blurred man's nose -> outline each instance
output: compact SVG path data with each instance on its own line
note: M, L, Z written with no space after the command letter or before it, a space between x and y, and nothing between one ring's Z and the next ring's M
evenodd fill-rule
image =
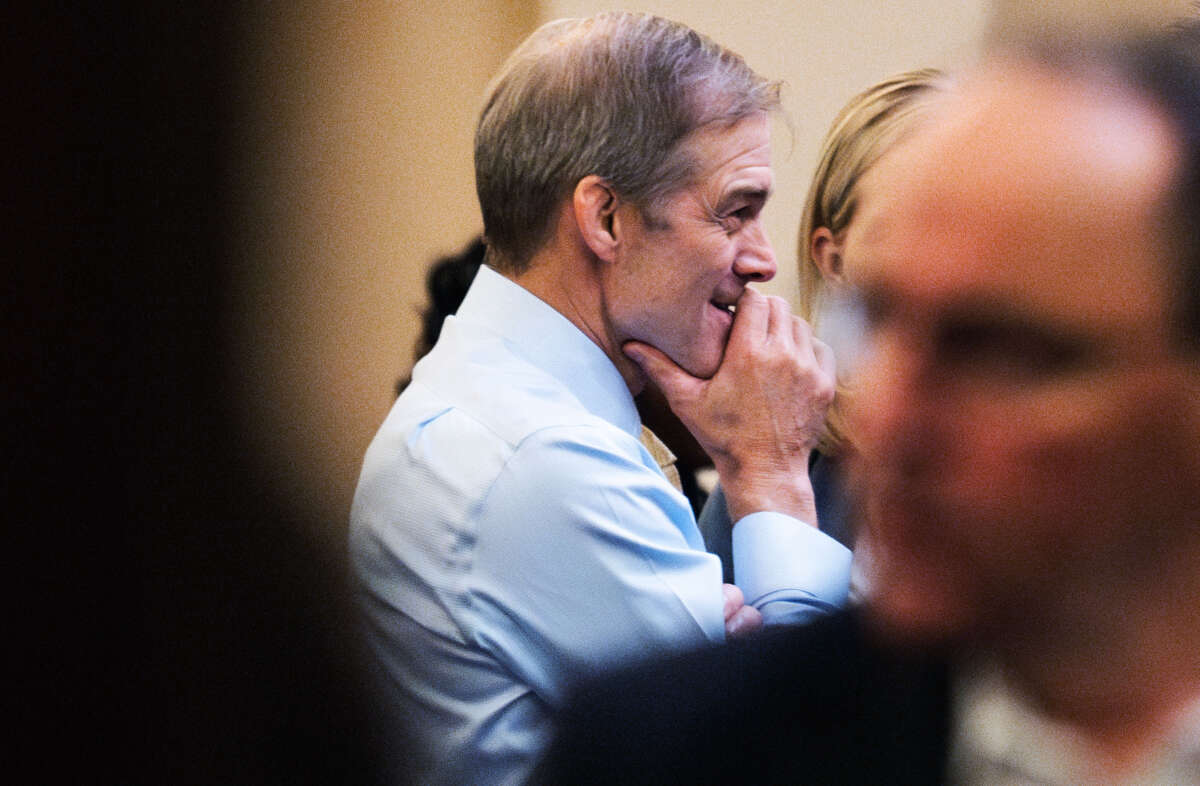
M871 336L854 379L853 417L855 430L863 453L886 462L894 462L911 470L921 454L927 452L937 439L938 427L936 413L931 413L931 400L924 386L924 363L919 349L911 346L913 339L902 334L877 333Z

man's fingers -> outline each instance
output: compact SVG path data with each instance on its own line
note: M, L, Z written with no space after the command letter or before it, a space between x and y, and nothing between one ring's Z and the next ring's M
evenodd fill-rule
M811 326L803 319L797 316L793 316L791 322L794 340L797 346L803 346L813 340L813 334Z
M727 637L734 637L743 636L763 628L763 619L760 612L752 606L743 605L732 617L726 620L725 629Z
M819 339L813 337L812 342L814 355L823 372L831 379L836 382L837 376L836 357L831 347L827 344Z
M753 346L761 343L761 337L767 333L770 317L767 297L747 286L737 301L737 308L729 340L730 344L745 343Z
M760 612L755 607L744 605L744 596L740 588L732 584L723 584L725 631L727 637L741 636L759 629L763 626L763 620Z
M658 386L669 402L673 403L676 397L684 393L688 387L697 384L698 380L673 362L669 357L653 346L637 341L628 341L622 347L623 352L640 367L645 374Z
M823 374L829 378L836 381L836 356L831 346L816 337L808 323L801 318L793 316L791 318L793 329L793 339L797 347L811 346L811 350L816 361Z
M794 340L791 328L794 320L790 305L784 298L777 296L767 296L769 310L768 334L789 344Z
M740 588L733 584L722 584L724 599L724 619L728 621L738 610L744 606L744 596Z

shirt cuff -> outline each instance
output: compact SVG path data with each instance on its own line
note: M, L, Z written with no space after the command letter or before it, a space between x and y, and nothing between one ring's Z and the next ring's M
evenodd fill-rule
M840 607L846 604L849 593L852 552L833 538L797 519L780 513L757 512L740 519L733 529L733 554L735 579L747 602L765 613L764 606L785 605L792 602L807 606Z

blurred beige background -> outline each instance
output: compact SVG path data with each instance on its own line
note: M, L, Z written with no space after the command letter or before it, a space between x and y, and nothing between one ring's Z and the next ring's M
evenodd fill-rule
M890 73L923 65L951 69L970 63L988 37L1020 28L1077 27L1151 19L1187 10L1186 0L1036 2L1032 0L764 0L715 4L705 0L649 0L639 3L519 0L347 2L309 0L295 3L262 3L243 19L241 47L235 205L239 263L231 325L239 355L231 360L233 387L245 426L246 450L260 458L268 479L329 523L322 536L340 546L362 453L393 400L394 383L410 369L424 292L424 271L435 257L460 249L481 227L473 186L472 135L485 84L508 52L542 21L614 8L649 11L683 21L741 53L762 74L785 81L784 106L792 128L775 124L776 195L765 218L780 261L780 276L765 288L793 300L797 220L821 137L836 112L851 95Z

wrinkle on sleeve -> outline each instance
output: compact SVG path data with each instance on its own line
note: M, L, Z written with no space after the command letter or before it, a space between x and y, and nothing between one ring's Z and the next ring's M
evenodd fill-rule
M740 519L733 529L732 539L734 575L747 603L759 609L766 625L803 623L844 606L849 596L852 552L834 539L814 527L784 514L759 511Z

